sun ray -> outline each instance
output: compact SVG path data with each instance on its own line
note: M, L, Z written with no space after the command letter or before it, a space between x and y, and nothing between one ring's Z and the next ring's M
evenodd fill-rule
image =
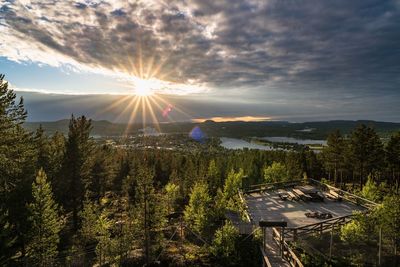
M139 102L138 97L135 97L136 101L135 100L135 105L131 113L130 114L128 121L127 126L125 130L125 135L127 135L128 134L130 129L131 129L132 125L133 122L136 117L136 113L139 107L140 103L140 100Z
M189 118L191 118L194 116L184 111L180 108L176 106L174 106L174 109L185 116ZM167 105L169 104L171 103L169 103L160 96L158 95L154 95L154 99L155 98L160 101Z
M149 99L152 97L144 97L144 99L146 103L146 107L148 108L150 115L152 118L153 124L156 128L158 132L161 132L160 126L157 118L153 110L152 106L149 102Z
M94 116L95 117L102 115L107 112L112 110L121 104L126 101L133 96L129 95L125 95L127 96L122 96L121 98L114 102L110 105L106 107L106 108L95 113Z
M141 38L138 45L138 55L139 71L139 76L137 77L142 78L143 78L143 64L142 55L142 51Z
M131 100L126 106L114 120L115 121L119 121L124 114L126 114L126 113L131 107L135 102L135 101L137 97L137 96L132 97L131 95Z
M163 112L164 108L153 98L155 97L150 97L149 100L150 101L159 109L160 113ZM169 116L166 116L167 120L170 122L175 122L172 116L171 115L167 115ZM174 105L168 104L169 105L173 106Z
M142 110L142 125L144 131L146 127L146 107L145 109L144 101L143 97L139 97Z
M152 56L148 61L145 75L145 79L149 79L154 77L152 76L151 75L151 71L153 67L154 63L154 56Z

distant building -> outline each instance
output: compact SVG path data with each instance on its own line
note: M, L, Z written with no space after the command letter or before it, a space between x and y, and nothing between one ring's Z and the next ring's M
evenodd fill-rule
M150 127L145 127L147 128L141 129L138 130L140 134L138 135L145 136L159 136L164 134L162 133L161 133L154 128Z

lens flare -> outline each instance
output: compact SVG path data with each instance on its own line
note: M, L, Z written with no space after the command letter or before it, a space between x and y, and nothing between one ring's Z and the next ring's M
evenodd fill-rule
M174 107L170 104L168 104L166 108L163 110L162 115L164 118L168 117L169 113L172 111L172 107Z
M195 126L189 134L189 138L190 137L196 141L202 143L203 143L205 139L205 135L202 131L199 126Z

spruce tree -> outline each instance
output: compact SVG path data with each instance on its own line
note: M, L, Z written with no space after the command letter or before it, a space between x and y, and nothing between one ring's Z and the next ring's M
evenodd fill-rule
M28 246L28 253L30 261L33 265L42 266L51 266L55 264L55 260L58 253L58 246L60 239L59 234L63 226L63 219L60 217L58 205L54 201L50 183L47 180L45 172L41 169L39 171L35 181L32 185L32 190L33 202L28 205L29 215L29 222L31 223L30 238Z
M85 193L85 184L89 184L89 174L91 162L90 158L93 146L90 137L90 132L92 128L91 124L91 120L87 120L85 116L80 117L76 119L72 114L69 126L69 130L64 159L62 165L60 179L57 186L59 195L66 210L72 212L72 221L74 230L78 230L78 213L82 206Z
M189 203L186 207L184 214L184 218L190 228L199 234L203 234L204 233L209 221L209 216L210 211L209 207L211 203L211 198L208 191L207 185L204 183L196 183L193 188L190 195Z
M16 237L13 232L14 230L15 232L14 226L9 222L8 217L8 213L5 209L0 206L0 266L10 265L12 257L14 252L13 247L14 246L16 241Z
M166 222L166 210L163 208L161 196L155 191L154 184L154 170L148 168L143 165L139 167L136 179L137 183L135 196L136 200L135 214L140 222L139 227L143 229L140 238L143 242L142 246L145 252L146 263L149 263L153 258L157 250L161 248L163 244L162 239L163 238L161 230L164 226Z
M29 201L31 185L34 177L34 163L35 153L31 136L22 126L26 118L27 114L24 108L23 99L18 100L14 91L8 88L8 84L4 79L4 75L0 75L0 203L5 205L8 215L8 222L16 227L14 233L18 238L16 245L17 249L21 251L23 256L25 253L25 235L28 229L27 218L26 202Z
M327 140L327 146L323 148L323 157L325 161L325 168L329 171L329 175L333 169L333 178L334 184L337 184L338 172L343 164L344 158L345 146L345 142L339 130L336 130L328 135Z
M36 150L36 169L38 170L42 168L47 174L48 174L51 167L50 156L50 150L49 141L42 127L42 125L40 125L38 129L36 131L34 137L34 142Z
M399 189L400 179L400 132L395 133L397 134L392 135L386 147L386 158L391 172L392 178L392 183L396 183L396 187L397 191Z
M349 155L350 160L352 161L354 170L359 174L360 180L360 186L364 185L365 176L373 172L381 169L383 164L383 146L381 141L374 129L363 124L355 129L351 134L350 140Z

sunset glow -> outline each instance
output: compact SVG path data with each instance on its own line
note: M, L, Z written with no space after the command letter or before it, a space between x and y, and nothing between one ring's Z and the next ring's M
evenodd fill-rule
M240 116L238 117L218 117L204 118L200 118L192 119L192 121L197 123L201 123L208 120L211 120L215 122L231 122L238 121L251 122L268 121L273 119L271 117L251 116Z

